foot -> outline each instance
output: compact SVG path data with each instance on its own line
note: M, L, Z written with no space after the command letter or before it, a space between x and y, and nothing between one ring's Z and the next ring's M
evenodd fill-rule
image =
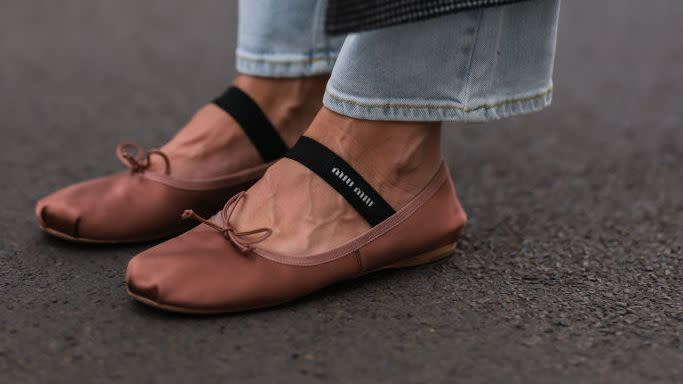
M119 157L133 172L123 172L73 185L58 191L37 202L35 213L40 226L50 234L74 241L111 243L147 241L178 234L189 227L189 223L180 221L180 215L184 209L190 208L210 215L220 208L231 195L252 185L265 171L268 166L238 123L226 111L210 103L200 110L188 124L167 144L158 151L150 151L145 159L140 152L132 156L126 146L119 148ZM271 79L241 76L234 82L257 106L273 125L285 144L293 144L319 108L326 79L322 77L294 79ZM255 112L248 110L234 110L238 114ZM250 126L251 132L260 128L259 124ZM235 106L245 106L238 101Z
M259 244L259 248L270 250L289 255L312 255L334 248L367 231L371 227L339 194L318 176L302 165L290 159L283 159L275 164L248 192L247 196L237 208L238 212L232 223L237 230L264 227L273 229L273 234ZM359 120L340 115L323 107L305 134L331 149L358 171L396 211L421 191L437 171L442 161L440 145L440 127L438 123L411 122L390 122Z
M190 313L225 313L277 305L311 293L331 284L382 269L414 266L438 260L452 254L454 245L466 222L466 215L457 198L447 170L442 162L439 143L440 131L438 124L361 121L341 116L323 108L305 134L313 140L301 139L287 158L280 160L248 191L234 196L219 214L207 221L188 209L183 216L204 222L194 229L135 256L128 264L126 279L129 294L141 302L166 310Z
M263 162L241 127L232 117L215 105L211 103L201 108L183 128L167 143L159 149L167 155L172 167L171 172L174 177L190 179L204 179L222 176L255 166ZM321 102L328 76L321 76L291 79L281 79L257 77L242 75L236 78L233 84L249 95L260 107L288 146L292 146L310 123L321 106ZM153 158L149 171L163 171L165 166L163 159Z

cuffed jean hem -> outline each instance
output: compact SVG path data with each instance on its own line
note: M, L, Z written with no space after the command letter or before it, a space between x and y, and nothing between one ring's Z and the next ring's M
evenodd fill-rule
M532 112L538 111L550 105L552 98L552 85L539 91L498 100L477 102L464 105L447 100L413 99L371 99L345 94L335 89L328 83L323 102L327 108L337 113L357 119L392 121L446 121L469 122L484 122Z
M320 51L297 54L253 53L238 49L236 53L236 68L239 73L256 76L269 77L294 77L311 76L331 73L338 54L338 51Z

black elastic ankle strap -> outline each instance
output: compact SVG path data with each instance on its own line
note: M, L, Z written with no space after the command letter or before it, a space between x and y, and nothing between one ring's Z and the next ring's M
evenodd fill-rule
M306 136L302 136L292 149L287 153L286 157L296 161L307 167L324 180L347 200L362 217L373 227L395 213L394 209L390 206L373 187L345 161L325 146Z
M276 160L284 156L288 149L281 137L257 104L245 93L232 85L220 96L212 102L229 114L236 120L257 150L264 161L268 162Z

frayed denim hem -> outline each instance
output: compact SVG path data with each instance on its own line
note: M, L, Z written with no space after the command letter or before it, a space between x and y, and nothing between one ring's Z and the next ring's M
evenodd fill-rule
M323 102L327 108L337 113L354 118L370 120L399 121L446 121L469 122L482 122L500 119L526 113L538 111L550 105L552 100L552 86L526 95L520 95L490 102L471 103L464 105L453 101L443 100L417 99L371 99L343 94L335 89L328 83Z
M298 54L251 53L243 51L238 49L236 53L236 67L238 72L242 74L267 77L292 77L311 76L331 73L337 57L337 51L321 52L314 52Z

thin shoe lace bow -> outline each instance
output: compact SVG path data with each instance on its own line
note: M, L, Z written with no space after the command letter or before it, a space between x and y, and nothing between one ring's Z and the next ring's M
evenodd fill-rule
M220 214L225 224L223 227L198 215L191 209L185 210L182 215L182 219L187 219L192 218L205 224L223 234L223 236L234 244L242 252L249 252L253 249L253 245L261 242L268 238L272 233L272 229L266 227L245 231L238 231L230 224L230 219L236 207L240 200L246 197L246 192L242 191L228 200Z
M133 172L141 172L147 169L151 164L150 157L153 155L157 155L162 158L165 164L165 174L170 174L170 162L166 154L159 150L154 149L146 151L139 145L135 143L126 143L122 144L119 144L116 149L117 156L121 162L129 168ZM135 150L133 154L129 151L131 149Z

